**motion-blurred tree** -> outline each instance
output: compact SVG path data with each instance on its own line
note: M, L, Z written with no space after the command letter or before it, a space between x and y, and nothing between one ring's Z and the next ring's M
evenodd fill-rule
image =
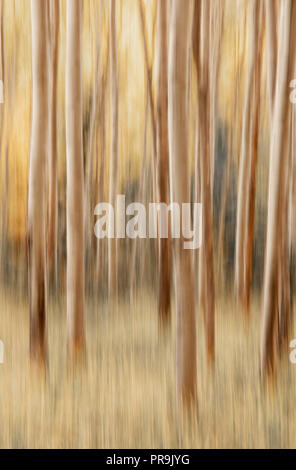
M32 66L33 88L33 102L30 159L28 205L28 237L30 312L30 350L32 359L45 367L47 358L47 302L46 269L45 230L46 213L45 198L46 181L45 176L46 160L48 155L49 93L47 41L47 4L38 0L31 0L32 32Z
M85 347L84 317L85 301L85 257L84 234L84 182L82 140L82 94L81 71L81 38L82 0L67 0L67 38L66 61L66 122L67 172L67 315L68 337L68 350L71 355L83 352Z

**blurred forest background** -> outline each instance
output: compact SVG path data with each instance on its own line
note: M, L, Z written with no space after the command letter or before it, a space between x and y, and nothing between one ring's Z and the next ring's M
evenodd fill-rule
M4 84L4 103L0 105L0 298L0 338L5 346L4 364L0 366L0 447L168 448L173 447L295 447L296 417L295 405L296 371L289 361L290 341L294 338L296 221L295 214L296 179L294 82L295 72L296 2L292 0L34 0L0 0L0 74ZM94 234L96 205L101 202L115 202L117 193L126 195L126 202L201 202L203 206L202 247L198 250L183 250L182 239L97 239Z

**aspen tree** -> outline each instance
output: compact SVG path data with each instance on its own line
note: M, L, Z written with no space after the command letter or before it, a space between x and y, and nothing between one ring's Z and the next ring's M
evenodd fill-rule
M84 350L85 346L84 318L85 300L85 260L84 237L84 186L83 163L82 128L82 95L81 72L81 30L82 0L67 0L67 33L66 56L66 135L67 187L66 201L67 209L67 317L68 351L72 355Z
M47 40L47 4L38 0L31 0L32 34L32 60L33 100L30 154L28 208L28 238L30 313L30 352L32 360L45 367L47 359L47 304L46 271L45 228L46 215L45 198L45 171L47 155L49 116L49 107L48 98L49 94L48 71Z
M209 3L205 0L195 0L194 21L193 52L198 74L198 112L200 165L201 177L201 199L203 210L203 243L199 255L199 295L204 314L206 334L207 356L210 363L213 362L215 354L215 292L214 269L213 242L212 199L211 181L212 179L210 151L210 95L211 91L209 85L210 70L209 57L210 11Z
M111 111L112 115L111 138L110 180L109 181L109 202L114 208L117 193L118 181L118 168L119 136L119 97L118 74L117 42L116 33L116 0L110 0L110 22L109 26L110 40L110 69L111 91ZM117 238L108 238L108 271L109 295L114 294L117 296L118 285L117 274Z
M167 0L160 0L158 3L158 71L157 106L157 172L158 194L158 202L169 204L169 159L168 136L168 68L167 45ZM158 238L158 301L159 319L161 324L165 323L169 320L170 314L170 280L171 276L170 259L170 237L164 239Z
M50 10L50 19L49 26L50 36L49 40L50 60L50 122L49 151L49 209L48 232L48 256L49 270L51 275L56 281L57 269L57 247L58 213L58 197L57 174L57 83L59 40L59 0L49 0Z
M276 10L275 0L265 0L266 23L267 43L267 77L268 99L269 109L270 123L272 118L273 112L274 99L275 91L275 84L277 64L277 43L276 20L276 15L275 8Z
M172 0L172 7L171 28L169 54L169 134L171 199L180 204L190 201L189 168L188 135L188 99L187 101L189 47L190 21L190 3L182 0ZM177 388L179 398L186 404L196 398L196 344L195 305L193 276L192 255L190 251L183 249L183 243L182 239L175 240L174 253L174 262L177 318Z
M251 108L255 69L256 63L256 48L258 40L258 0L251 0L251 16L252 32L250 40L251 55L247 78L245 99L243 119L243 124L241 150L238 181L237 210L235 260L235 291L236 297L243 305L245 298L246 276L246 254L247 220L248 210L246 201L246 197L248 188L248 177L250 165L250 155L251 115Z
M265 261L263 293L261 348L261 370L263 377L272 375L274 371L277 346L276 329L278 301L279 251L282 237L282 226L281 219L285 213L285 198L287 194L285 184L285 175L288 153L285 148L288 137L288 125L290 116L289 109L289 83L293 77L295 62L295 54L294 47L296 31L296 5L294 1L288 0L281 3L280 33L275 95L270 147L269 193Z
M245 280L244 297L243 299L247 315L249 315L252 273L253 255L253 245L255 226L255 210L256 188L256 173L257 169L259 137L260 117L261 100L260 99L261 79L262 57L263 35L263 9L259 4L257 14L259 18L258 23L258 41L256 49L256 56L254 76L253 96L252 97L253 107L252 105L253 113L250 118L251 120L250 143L250 167L248 177L248 188L246 197L247 205L246 213L247 219L246 227L247 235L245 246L245 258L246 262L245 271Z

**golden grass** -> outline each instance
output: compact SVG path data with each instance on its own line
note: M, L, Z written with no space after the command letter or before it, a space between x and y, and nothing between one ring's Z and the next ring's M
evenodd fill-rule
M51 305L49 309L49 347L50 361L48 378L44 384L33 378L29 368L29 333L28 310L24 302L9 294L1 294L0 336L5 346L5 362L0 367L0 447L25 448L201 448L222 448L295 447L296 439L296 366L289 365L288 356L283 358L282 368L274 392L266 398L261 390L259 376L259 334L260 326L259 305L253 304L250 327L247 333L241 314L229 303L217 304L217 356L214 376L207 372L202 322L198 316L198 387L199 401L198 412L186 418L176 412L175 379L175 328L165 339L158 340L156 305L153 294L142 292L131 307L128 301L121 301L117 311L111 304L99 305L93 302L87 304L87 370L71 377L66 368L65 325L66 321L64 305Z

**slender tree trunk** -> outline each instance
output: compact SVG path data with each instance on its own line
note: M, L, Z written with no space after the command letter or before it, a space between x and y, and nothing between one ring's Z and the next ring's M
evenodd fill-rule
M46 3L39 0L31 0L32 30L32 66L33 88L33 103L31 137L28 206L28 236L30 315L30 347L31 359L44 367L47 360L47 307L46 274L45 227L46 216L45 199L45 170L47 154L48 134L48 78L47 35L47 8Z
M150 111L151 123L152 154L153 174L153 198L156 202L158 196L157 194L156 171L157 163L156 165L157 153L157 138L156 131L155 108L152 87L152 68L149 62L148 53L146 26L143 7L142 0L138 0L139 11L143 44L144 52L144 58L147 81L148 99Z
M268 98L269 111L270 123L273 115L273 110L275 90L276 73L277 65L277 42L276 23L275 4L275 0L265 0L266 23L267 41L267 76Z
M210 5L210 55L209 59L210 63L209 71L210 89L211 90L210 97L210 159L211 183L211 192L213 195L214 185L215 166L216 146L216 128L217 106L217 97L219 73L221 58L221 47L224 17L223 18L225 6L223 0L211 0Z
M100 109L99 111L100 117L99 121L100 125L99 133L100 139L100 160L99 169L98 190L98 194L99 202L104 202L105 186L105 162L106 140L106 134L105 130L106 120L106 102L105 98L107 81L107 71L106 69L102 76L101 86ZM103 272L103 246L104 240L98 240L97 249L97 279L99 282L102 280Z
M98 87L99 110L98 111L99 130L97 139L99 143L99 150L97 166L98 166L98 173L97 188L98 202L104 202L105 192L105 170L106 172L105 164L106 142L106 101L108 81L110 63L109 65L110 53L109 54L110 44L108 40L104 66L103 68L103 54L100 52L100 62L102 70L102 74L100 84ZM97 241L96 260L96 267L97 281L99 286L102 287L104 264L106 253L104 249L105 245L105 240L102 239ZM101 17L100 24L100 28L103 29L104 17L104 0L100 0L100 5Z
M112 108L111 148L110 180L109 185L109 201L115 209L115 204L117 192L118 180L118 161L119 139L119 99L118 76L117 44L116 31L116 0L110 0L110 72L111 86ZM108 277L109 287L109 295L113 294L117 296L118 285L117 274L117 238L108 238L108 265L109 273Z
M278 286L279 292L278 297L279 319L279 336L278 340L279 344L279 353L283 352L288 345L288 342L291 324L290 299L290 263L289 240L289 207L290 177L288 173L288 169L290 166L290 147L288 144L286 150L288 153L288 162L286 166L285 179L285 190L286 188L284 212L282 215L282 233L281 242L279 246L279 273Z
M158 79L157 102L157 171L158 193L158 202L169 204L169 160L168 137L168 68L167 45L167 0L158 1ZM158 238L158 302L159 320L161 325L166 324L170 318L170 289L171 277L170 254L170 238Z
M289 226L289 204L290 200L289 196L290 192L290 168L292 168L292 147L293 142L292 125L292 108L289 117L288 124L284 132L284 144L283 151L286 155L286 164L283 170L283 191L285 191L283 195L283 212L281 216L278 241L278 280L277 284L278 290L278 342L279 354L281 354L288 345L291 315L290 314L290 263L289 240L290 233Z
M95 140L95 131L97 126L98 112L99 88L99 67L100 49L99 42L97 39L96 50L95 81L93 88L90 118L90 124L88 140L88 151L86 167L85 196L85 244L87 260L87 264L91 265L92 255L92 233L91 224L93 212L93 177Z
M201 65L200 51L201 49L201 0L194 0L193 22L192 29L192 49L198 77L200 75ZM195 146L195 180L196 202L200 202L202 199L202 188L201 165L201 142L200 138L199 107L199 90L197 86L197 98L198 102L197 104ZM197 265L196 269L198 286L198 301L199 307L203 307L205 310L205 296L203 266L204 261L203 258L203 249L199 249L197 252Z
M49 270L51 277L55 282L57 275L57 247L58 213L58 196L57 173L57 83L58 61L59 24L59 0L50 0L51 11L50 44L50 64L51 68L50 73L51 77L50 88L50 119L49 158L49 205L48 238L48 256Z
M189 54L190 12L190 3L182 0L172 0L172 9L169 61L169 126L171 195L174 202L181 204L190 201L188 135L189 131L187 97L188 77L187 77ZM191 251L183 249L183 242L182 238L176 241L174 248L174 259L177 318L177 382L178 396L186 404L196 398L196 343L195 306L192 258Z
M1 208L2 212L2 221L1 252L1 257L4 259L2 264L4 267L6 263L5 259L5 255L7 252L7 232L8 216L7 205L9 189L9 156L11 144L8 133L6 131L5 142L2 147L4 150L3 154L4 160L4 166L3 170L4 178L4 182L2 190L2 204ZM12 62L9 76L10 76L9 82L5 87L5 98L6 106L1 105L1 137L4 137L4 123L5 121L9 122L13 115L13 105L15 89L16 75L16 62L18 43L18 34L16 30L16 35L14 45ZM1 80L3 80L3 94L4 92L4 68L5 70L4 61L5 57L4 52L4 29L3 31L4 23L4 2L2 2L1 9ZM15 254L17 251L17 241L15 244ZM4 100L4 93L3 98Z
M144 124L143 141L142 163L141 167L140 182L138 194L139 198L136 199L144 203L145 189L145 177L147 169L146 165L147 155L147 137L148 119L149 109L148 104L148 100L146 97L145 114ZM138 239L135 239L132 248L131 258L130 283L130 298L133 299L134 295L135 282L136 272L137 250L138 246Z
M256 177L258 154L258 146L260 119L260 104L261 72L262 56L263 34L263 11L259 4L259 9L256 14L260 17L259 21L258 42L256 54L256 59L253 94L253 115L251 123L251 139L250 144L251 148L250 163L250 171L247 194L247 213L248 221L247 225L246 254L246 266L245 268L246 272L244 296L245 294L244 302L246 309L247 315L249 315L252 272L253 256L253 245L255 226L255 211L256 189Z
M258 40L258 0L252 0L251 6L252 10L251 17L252 21L251 50L251 57L247 79L245 103L243 121L241 153L239 168L237 207L236 237L235 260L235 291L237 299L244 305L245 300L246 270L246 249L247 217L248 210L246 200L248 185L248 177L250 165L250 137L251 107L254 77L256 62L256 48Z
M285 213L285 199L286 195L285 176L288 153L285 149L289 119L289 81L293 78L295 57L294 47L296 28L296 3L290 0L281 3L281 22L275 97L274 110L272 125L270 152L269 192L266 249L263 294L261 350L261 370L263 377L267 375L271 376L274 372L276 348L276 330L278 295L279 260L279 247L283 236L281 220Z
M199 133L198 110L198 106L196 109L195 136L194 160L194 198L196 203L199 203L201 200L201 188L200 167L200 157L199 144L200 146L199 137ZM199 284L199 277L198 273L199 261L199 256L200 250L196 250L194 253L194 261L195 277L196 275L198 286Z
M84 186L82 130L82 98L81 75L81 40L82 4L81 0L67 0L67 34L66 57L66 137L67 159L67 312L68 346L71 355L84 350L85 346L84 318L85 298L85 273L84 224Z
M291 114L292 129L291 142L291 151L292 167L290 177L291 175L291 205L290 203L291 213L291 236L292 252L295 257L296 251L296 204L293 204L292 201L296 201L296 141L296 111L295 106L293 106Z
M218 246L218 275L221 280L222 277L223 251L223 247L225 227L225 221L227 205L227 201L229 189L233 156L233 132L230 128L229 132L227 154L227 166L223 177L223 181L221 195L221 205L219 221Z
M210 17L209 4L206 0L202 0L202 2L196 1L195 10L194 22L200 22L201 28L199 40L199 49L195 46L195 61L198 67L198 112L200 151L201 183L201 191L203 210L203 245L200 250L200 261L199 280L201 284L200 293L204 314L206 333L207 355L209 361L213 362L215 354L215 292L214 269L213 242L212 211L211 171L210 154L210 94L209 79L210 75L209 64L209 37ZM201 20L196 17L199 13L201 16Z

